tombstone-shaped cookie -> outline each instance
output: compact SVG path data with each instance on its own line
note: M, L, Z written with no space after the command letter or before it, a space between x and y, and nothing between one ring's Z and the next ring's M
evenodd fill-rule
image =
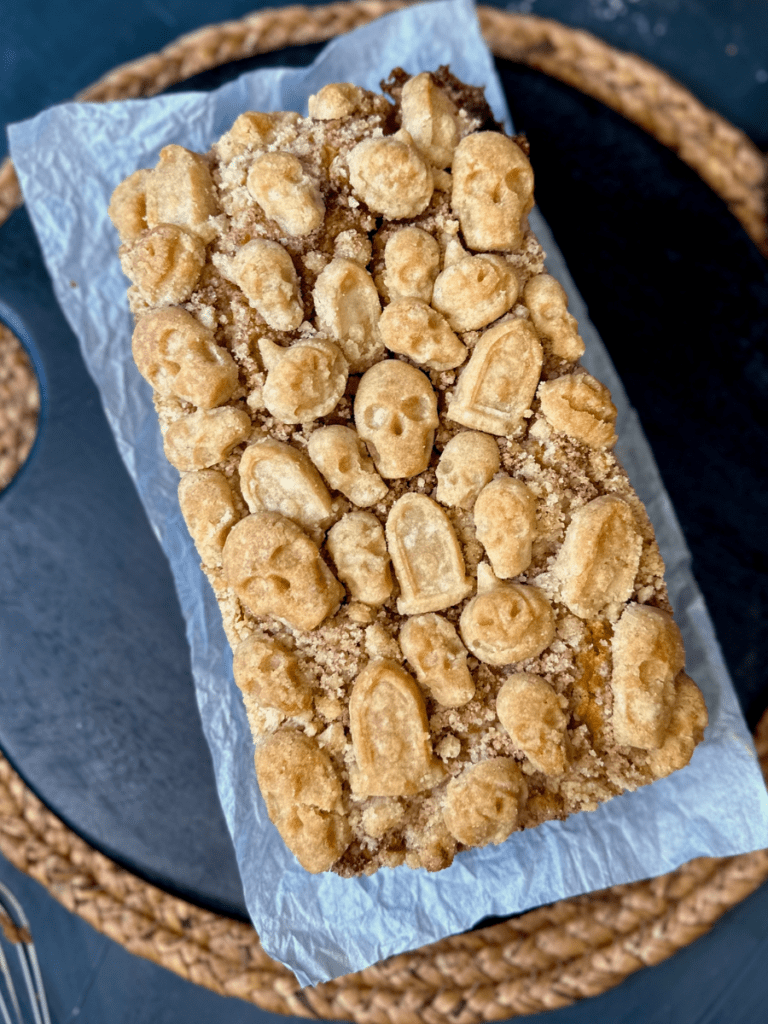
M413 669L420 684L425 687L436 701L444 706L455 707L466 704L475 695L475 685L467 665L467 651L458 636L454 627L447 619L432 613L428 613L407 619L401 629L399 637L400 647Z
M448 418L469 427L497 435L510 435L523 423L524 413L530 408L540 377L543 359L542 348L534 329L527 321L516 319L491 328L484 333L460 375L453 399L447 410Z
M256 616L273 616L296 629L312 630L337 608L344 594L344 590L320 556L317 546L294 522L277 513L265 512L246 516L230 531L224 545L222 562L224 578L247 608Z
M350 727L357 768L351 779L353 790L360 796L407 796L433 786L444 771L433 755L424 699L415 680L395 661L383 659L370 663L357 677L349 700Z
M555 636L554 615L552 607L542 591L537 587L527 584L500 584L489 574L479 572L483 569L482 563L478 571L478 594L465 606L460 619L460 630L462 638L471 652L482 661L495 666L507 665L535 657L547 648Z
M630 506L616 495L602 495L577 510L573 515L554 566L554 572L561 581L562 599L572 613L584 619L592 618L601 613L610 603L627 601L631 597L642 551L642 541Z
M458 603L471 593L474 584L466 577L463 556L454 530L446 514L435 501L423 494L407 493L397 500L390 511L386 526L387 544L401 591L397 606L401 615L413 615L440 610Z
M384 479L411 478L427 469L432 451L435 430L438 424L437 399L430 382L424 373L409 364L393 359L377 363L362 376L355 399L354 418L358 433L366 443L379 473Z
M352 372L360 372L366 369L383 354L384 346L378 328L381 307L377 289L369 273L355 261L347 258L336 258L329 263L318 276L313 293L318 327L335 339L342 350Z
M315 873L329 870L348 846L351 839L351 830L343 809L341 783L329 755L318 745L317 741L297 731L281 730L261 741L255 755L256 774L270 819L277 828L283 840L306 871Z
M239 467L241 490L251 512L277 512L296 523L312 535L318 536L333 520L333 508L330 494L314 466L304 453L286 443L267 438L249 446L243 454Z

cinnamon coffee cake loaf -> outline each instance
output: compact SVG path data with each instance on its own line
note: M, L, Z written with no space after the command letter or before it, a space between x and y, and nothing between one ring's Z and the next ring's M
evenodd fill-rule
M645 510L614 455L616 411L607 389L578 363L584 347L560 284L545 272L543 250L528 225L534 182L524 137L506 137L481 95L443 69L413 77L395 70L379 95L346 83L328 85L310 99L309 114L245 112L205 156L169 144L153 169L136 171L116 189L110 206L136 323L132 345L137 369L152 386L167 458L180 471L179 504L218 602L255 744L255 769L270 818L306 870L352 876L399 864L440 871L463 849L506 841L512 832L588 809L685 766L708 720L700 691L684 672L684 648L669 605L661 557Z

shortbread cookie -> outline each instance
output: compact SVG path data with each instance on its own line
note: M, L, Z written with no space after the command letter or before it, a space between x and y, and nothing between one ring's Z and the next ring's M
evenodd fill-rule
M561 285L544 271L544 253L528 225L534 182L524 137L506 137L477 89L464 86L444 69L411 77L396 70L379 96L347 83L328 85L310 99L307 119L290 112L242 114L205 157L167 145L155 169L138 171L116 189L111 206L136 324L132 347L138 369L152 386L167 456L180 473L179 503L219 603L255 745L255 768L270 818L305 869L351 876L401 864L440 871L463 849L504 841L512 832L585 810L685 766L708 720L701 693L685 673L681 634L672 619L658 548L646 512L613 454L616 413L609 392L578 363L584 347Z

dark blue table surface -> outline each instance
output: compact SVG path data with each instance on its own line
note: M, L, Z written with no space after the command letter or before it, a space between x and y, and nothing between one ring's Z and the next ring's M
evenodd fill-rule
M0 312L32 349L46 394L38 444L30 462L0 500L0 745L32 786L59 815L95 845L153 882L219 911L243 915L242 894L196 710L183 627L167 566L125 472L73 337L55 303L26 214L22 209L0 229ZM605 108L532 71L499 64L513 116L531 140L537 196L643 421L692 550L696 571L748 717L753 724L768 702L768 601L766 540L768 445L767 285L765 263L719 200L671 154ZM532 0L512 5L589 29L618 46L635 50L669 70L763 145L768 145L768 13L760 5L666 0ZM17 120L67 98L115 65L159 48L186 30L247 13L253 3L147 0L120 10L93 0L62 8L46 1L17 6L0 0L0 123ZM126 953L60 908L43 890L1 862L0 874L23 897L39 945L56 1021L261 1021L273 1015L210 994ZM542 1016L549 1021L758 1021L766 1018L768 982L761 964L768 949L768 891L764 888L726 917L706 939L596 1000ZM307 62L311 47L244 64ZM205 89L242 69L230 66L191 83Z

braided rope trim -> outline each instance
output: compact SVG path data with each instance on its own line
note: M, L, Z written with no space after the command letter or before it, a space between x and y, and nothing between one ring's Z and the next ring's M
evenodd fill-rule
M768 256L768 227L766 223L766 182L768 166L762 154L746 135L706 106L670 76L634 54L619 51L586 32L570 28L553 21L531 16L512 16L484 5L478 9L483 33L497 56L529 65L586 93L634 122L678 155L723 199L764 255Z
M0 851L16 866L41 882L64 906L128 949L220 994L238 996L272 1012L327 1019L350 1019L361 1024L474 1024L553 1009L608 990L640 967L657 963L710 929L718 917L768 879L768 850L728 859L699 859L663 877L559 902L488 929L454 937L312 989L300 990L292 974L268 957L251 927L191 906L140 880L87 845L44 807L0 754ZM541 19L479 8L484 31L497 55L524 62L572 84L636 121L675 150L723 196L755 240L765 247L766 229L761 187L765 169L760 154L744 135L701 106L688 92L636 56L621 54L592 37ZM183 37L161 52L116 69L77 98L95 101L150 95L209 67L289 45L326 39L404 5L403 0L365 0L313 8L296 7L267 11ZM0 167L0 225L22 200L10 161ZM768 712L757 731L764 772L768 767Z
M37 423L40 405L40 397L38 383L26 353L16 337L0 322L0 492L8 485L29 454L37 432Z
M63 905L127 949L221 995L237 996L271 1012L373 1024L475 1024L553 1009L605 991L641 967L656 964L708 931L724 912L755 890L768 876L768 850L726 859L697 859L664 876L558 902L502 924L447 939L312 989L300 989L293 975L266 955L252 927L205 911L147 884L87 845L43 805L4 759L0 757L0 852L17 867L44 885ZM768 713L757 735L768 770Z
M766 161L746 135L705 106L675 80L638 56L617 50L591 35L536 16L515 14L482 5L477 9L485 38L496 55L537 68L595 98L635 122L676 153L720 195L764 254L768 256L768 233L765 195ZM293 45L326 40L407 5L407 0L357 0L307 8L300 5L256 12L240 20L204 27L173 42L163 50L118 67L78 95L77 100L96 102L153 95L202 71L233 61ZM7 158L0 166L0 224L23 202L13 166Z

